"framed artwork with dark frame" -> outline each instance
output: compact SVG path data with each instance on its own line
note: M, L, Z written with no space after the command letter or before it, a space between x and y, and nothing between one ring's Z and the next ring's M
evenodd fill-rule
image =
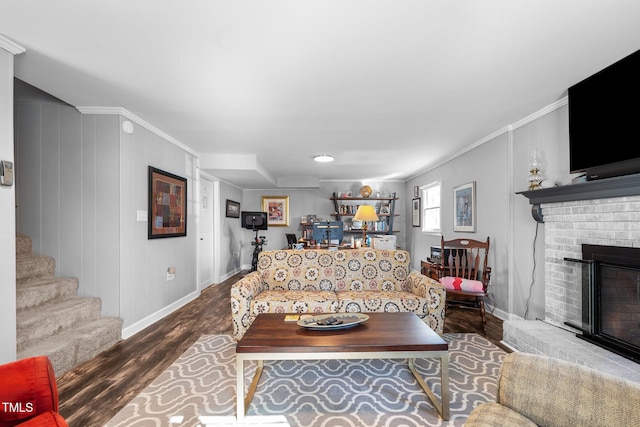
M453 188L454 196L454 232L476 232L476 206L475 185L475 181Z
M419 198L414 198L412 201L412 226L415 227L420 227L421 225L421 199Z
M148 239L187 236L187 212L186 208L187 196L187 179L153 167L149 165L148 170Z
M289 226L289 196L262 196L262 211L267 212L267 222L269 227L274 226Z
M226 202L226 217L233 218L239 218L240 216L240 203L227 199Z

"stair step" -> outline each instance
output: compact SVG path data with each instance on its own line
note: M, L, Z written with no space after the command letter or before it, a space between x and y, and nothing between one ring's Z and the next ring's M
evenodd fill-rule
M72 277L62 278L51 277L32 280L25 283L21 283L17 284L16 293L16 308L18 313L24 311L34 309L48 303L65 300L76 296L79 284L78 279Z
M101 298L81 298L77 296L79 280L73 277L63 278L55 276L56 263L52 257L33 255L32 240L24 235L16 234L16 309L17 355L19 359L39 355L49 356L57 378L82 363L92 358L121 340L123 319L110 317L101 318Z
M47 338L40 340L32 346L19 351L17 355L19 359L39 355L48 355L52 363L56 377L61 376L78 365L94 357L104 350L109 348L121 340L122 318L104 317L99 319L83 323L65 331Z
M101 314L101 300L98 298L83 298L75 297L63 301L47 304L32 310L25 311L17 313L16 319L17 327L17 351L20 352L36 342L50 337L61 332L66 329L82 323L87 323L100 318Z
M32 253L32 239L24 235L18 234L16 236L16 253L18 256L23 255L28 255Z
M25 283L30 280L48 277L53 277L55 273L55 261L52 257L41 255L42 256L30 255L26 256L22 255L16 257L16 284Z

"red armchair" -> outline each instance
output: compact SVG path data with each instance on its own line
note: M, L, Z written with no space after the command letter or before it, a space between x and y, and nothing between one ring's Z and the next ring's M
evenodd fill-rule
M58 390L53 368L49 358L45 356L38 356L24 359L0 365L0 427L44 427L49 426L68 427L68 423L58 414Z

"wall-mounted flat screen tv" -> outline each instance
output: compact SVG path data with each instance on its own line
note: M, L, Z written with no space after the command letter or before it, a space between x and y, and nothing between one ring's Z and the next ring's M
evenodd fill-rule
M588 180L640 173L640 50L639 50L572 86L568 89L570 152L570 173L585 173Z
M241 219L242 227L251 230L268 230L267 214L266 212L252 211L241 211Z

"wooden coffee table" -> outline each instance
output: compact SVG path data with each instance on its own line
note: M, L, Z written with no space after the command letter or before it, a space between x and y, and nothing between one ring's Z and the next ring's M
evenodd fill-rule
M407 358L409 368L439 413L443 420L449 420L449 367L448 344L413 313L367 313L369 317L367 321L351 328L332 330L311 330L300 327L296 322L284 322L285 314L259 314L236 346L237 368L237 420L243 421L261 375L265 360L314 360L337 359L389 359ZM415 368L414 358L440 358L442 400L438 399ZM245 361L258 361L256 372L245 397L244 388L244 369Z

